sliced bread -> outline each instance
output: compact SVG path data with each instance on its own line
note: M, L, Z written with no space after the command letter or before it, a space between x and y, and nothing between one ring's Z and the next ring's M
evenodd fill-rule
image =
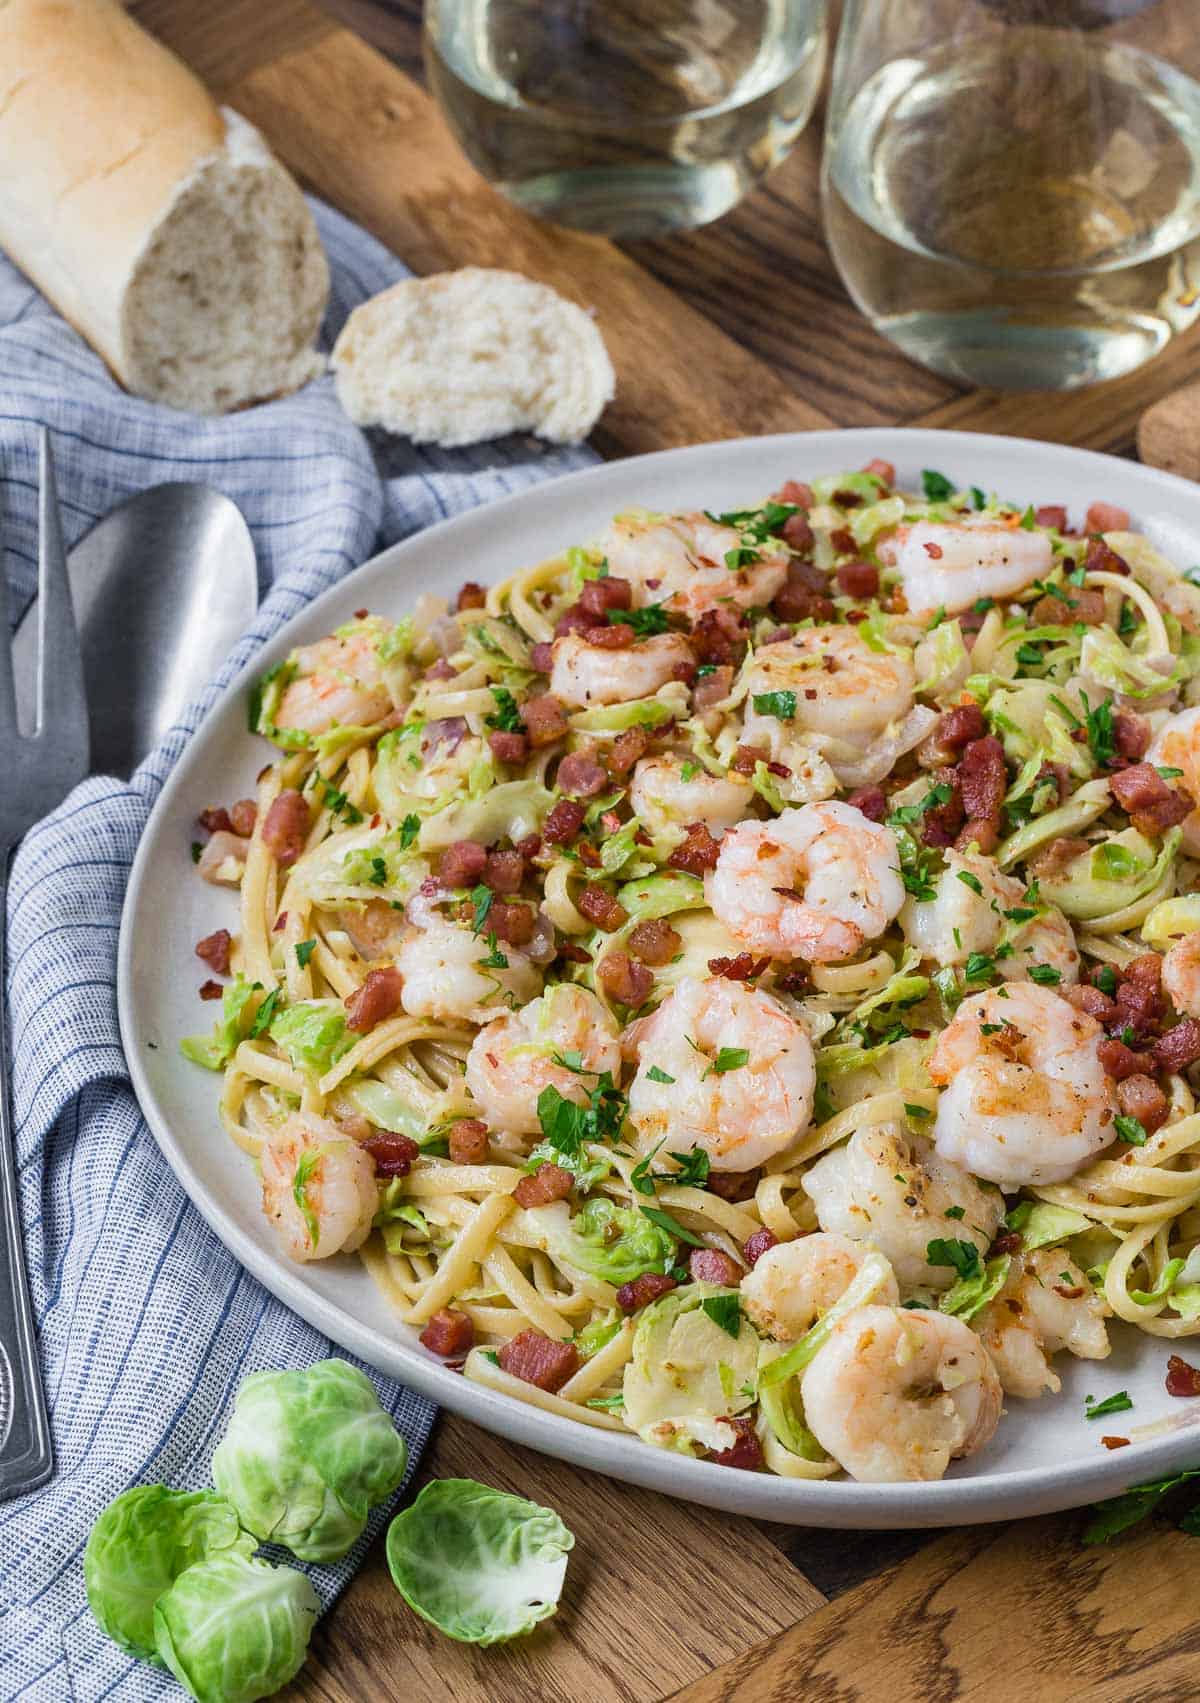
M397 284L353 310L331 355L338 395L346 412L360 425L376 425L420 443L461 446L519 431L531 431L557 444L578 442L588 435L615 389L615 374L598 328L589 314L548 287L510 271L470 267Z

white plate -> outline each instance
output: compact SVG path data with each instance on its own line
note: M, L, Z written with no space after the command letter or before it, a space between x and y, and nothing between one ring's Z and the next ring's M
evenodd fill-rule
M1093 499L1127 506L1138 525L1181 564L1200 562L1200 490L1176 478L1093 453L1046 444L963 433L872 429L791 435L704 445L613 463L558 480L439 525L373 559L323 596L284 630L214 708L179 761L154 810L132 869L120 942L118 986L123 1041L136 1092L160 1146L190 1197L231 1251L276 1295L337 1343L447 1407L512 1440L622 1479L748 1516L829 1527L938 1526L1035 1514L1087 1503L1186 1464L1200 1464L1200 1405L1166 1396L1163 1379L1169 1345L1125 1328L1114 1329L1114 1355L1100 1365L1059 1357L1063 1394L1034 1402L1012 1401L991 1445L937 1483L910 1485L794 1482L671 1455L625 1437L561 1419L467 1381L427 1354L391 1313L359 1262L349 1259L297 1266L281 1256L260 1210L254 1169L218 1127L216 1079L180 1058L179 1037L206 1028L213 1009L197 1001L194 942L224 922L236 929L234 898L193 878L188 849L199 809L250 794L266 748L246 734L245 697L250 680L298 644L321 637L363 605L388 616L402 615L421 589L451 592L466 578L488 583L593 535L622 507L722 510L749 505L786 480L859 467L879 455L897 464L900 486L913 488L926 466L1023 503L1067 503L1076 519ZM1096 1423L1083 1420L1084 1394L1104 1395L1128 1389L1135 1409ZM1156 1434L1111 1453L1099 1441L1106 1430L1129 1435L1131 1427L1157 1426Z

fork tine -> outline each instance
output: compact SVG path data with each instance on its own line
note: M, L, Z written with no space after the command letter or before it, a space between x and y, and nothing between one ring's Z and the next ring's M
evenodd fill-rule
M87 710L82 662L67 572L49 431L41 429L39 471L39 575L37 731L41 736L53 722L59 739L77 748L81 737L86 758Z

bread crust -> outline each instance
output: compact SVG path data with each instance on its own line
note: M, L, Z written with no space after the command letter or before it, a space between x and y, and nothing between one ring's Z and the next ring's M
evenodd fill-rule
M219 110L203 86L181 62L137 26L114 0L10 0L0 8L0 245L91 343L123 382L128 378L120 331L122 297L144 244L184 181L224 144L225 126Z
M0 245L94 348L122 384L137 394L206 412L236 406L295 388L323 366L313 349L329 275L312 218L295 184L246 122L222 112L192 72L129 18L117 0L0 0ZM232 249L249 257L212 282L203 275ZM175 237L181 217L207 195L210 204ZM277 259L284 251L294 257L293 276L281 272ZM255 240L231 246L230 225ZM265 321L272 337L256 336Z

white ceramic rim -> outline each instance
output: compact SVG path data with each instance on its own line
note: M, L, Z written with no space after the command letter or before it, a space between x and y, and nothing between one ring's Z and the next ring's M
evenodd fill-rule
M604 499L606 513L638 502L638 485L719 465L732 487L722 499L742 503L783 479L860 466L878 455L901 465L903 483L926 465L1024 500L1085 502L1101 498L1127 504L1145 530L1166 546L1191 547L1200 561L1200 490L1177 477L1091 451L985 434L898 428L867 428L777 435L692 446L605 464L546 483L427 528L363 564L292 619L230 686L202 723L169 777L155 805L131 869L119 943L117 987L122 1039L134 1089L156 1140L190 1198L231 1253L269 1290L331 1340L440 1404L507 1439L624 1481L750 1517L833 1528L937 1527L1039 1514L1083 1505L1200 1460L1196 1404L1169 1414L1158 1433L1111 1452L1099 1448L1098 1425L1082 1429L1080 1459L1052 1459L1015 1470L965 1473L961 1466L940 1482L870 1485L843 1480L799 1481L729 1469L654 1449L638 1440L562 1418L468 1381L423 1351L407 1326L410 1342L386 1336L316 1292L306 1278L312 1267L293 1265L248 1235L198 1179L184 1140L174 1132L153 1087L141 1051L133 972L135 939L153 920L141 915L150 870L166 828L210 800L194 790L207 745L233 702L241 709L249 682L293 646L346 618L385 573L455 554L445 544L477 530L485 513L489 531L584 495ZM1141 1357L1173 1346L1141 1337ZM474 577L462 557L452 579ZM413 593L392 600L398 615ZM558 543L574 541L559 525ZM373 606L389 613L387 597ZM1123 1375L1136 1363L1126 1354Z

